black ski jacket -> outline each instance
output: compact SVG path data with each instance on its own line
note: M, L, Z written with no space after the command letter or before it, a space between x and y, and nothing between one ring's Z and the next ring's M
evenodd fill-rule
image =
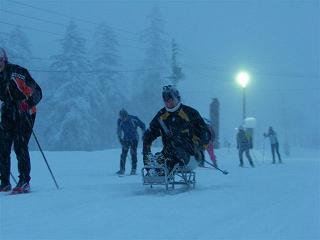
M0 100L3 102L1 106L1 123L4 124L9 121L10 122L14 122L18 118L19 110L18 106L22 101L26 101L30 108L28 112L30 114L36 114L36 106L42 98L42 91L38 84L34 80L26 69L17 65L6 63L4 70L0 74Z
M182 150L189 155L194 155L198 148L206 148L211 138L210 130L200 115L199 112L191 107L181 104L179 108L175 112L170 112L163 108L159 111L150 123L149 127L144 134L143 149L144 156L150 152L151 144L157 137L162 136L163 148L162 152L165 156L171 158L175 158L179 156L179 150Z

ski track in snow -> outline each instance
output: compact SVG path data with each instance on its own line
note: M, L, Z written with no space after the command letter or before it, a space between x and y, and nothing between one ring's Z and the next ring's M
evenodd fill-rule
M32 193L10 196L5 193L0 193L0 232L1 240L22 239L289 239L320 239L320 179L319 150L313 156L302 151L298 157L284 159L284 164L271 164L270 156L264 159L256 152L255 168L239 168L236 149L222 149L217 151L219 167L230 171L227 176L216 170L204 168L196 168L197 182L194 190L179 186L174 190L165 191L165 186L142 186L140 170L136 176L125 176L121 178L114 174L118 170L120 150L114 149L97 152L46 152L49 163L61 189L57 191L39 152L32 152L32 179L31 183ZM12 172L17 176L15 166L16 162L12 160ZM128 159L126 172L130 172L130 159ZM142 159L140 155L139 163L141 168ZM245 165L249 163L244 159Z

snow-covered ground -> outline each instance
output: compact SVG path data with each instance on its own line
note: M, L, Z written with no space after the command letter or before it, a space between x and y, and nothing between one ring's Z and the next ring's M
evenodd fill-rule
M0 240L19 239L158 239L283 239L289 240L298 239L320 239L320 151L294 150L291 157L284 159L284 164L271 165L270 152L266 152L264 159L261 151L254 151L256 168L239 168L236 149L222 149L217 152L220 167L229 171L229 175L223 175L218 170L196 168L197 180L196 189L188 190L182 187L166 192L163 186L152 188L142 185L141 175L120 178L114 174L118 170L120 149L115 149L98 152L46 152L47 158L60 186L60 191L56 189L39 151L32 153L32 193L28 194L9 196L5 193L0 193ZM12 171L17 176L14 158ZM140 168L142 160L140 156L139 161ZM127 167L127 173L131 168Z

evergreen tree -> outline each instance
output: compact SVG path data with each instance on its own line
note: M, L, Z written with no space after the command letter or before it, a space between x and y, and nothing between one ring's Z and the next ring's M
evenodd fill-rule
M6 43L6 47L7 53L10 59L11 59L13 63L20 65L24 67L30 67L32 55L31 46L30 42L27 36L21 29L18 25L8 34L8 39Z
M89 68L90 64L85 45L85 41L78 32L77 25L71 21L66 30L64 38L60 40L62 49L61 53L53 57L54 61L51 66L52 74L50 86L51 91L47 93L47 97L43 100L45 107L46 117L41 119L42 123L43 137L46 137L46 145L48 149L57 150L91 150L101 148L101 141L98 136L102 126L96 117L97 116L96 109L98 109L100 103L97 89Z
M2 48L6 48L6 42L4 36L4 34L0 33L0 45Z
M137 99L142 107L140 108L143 115L148 119L152 116L159 107L162 106L161 95L161 89L163 85L169 83L167 78L169 70L168 60L166 52L166 42L164 39L165 32L164 31L164 22L162 19L158 8L154 7L148 17L149 24L143 33L142 40L146 44L145 61L143 68L146 70L141 74L140 78L142 82L142 88L140 93Z
M95 71L94 75L96 84L101 97L99 109L99 120L102 125L109 126L102 129L101 136L104 140L105 147L113 146L116 138L115 134L116 130L116 123L119 111L123 106L126 101L126 97L123 91L126 88L125 79L118 71L120 66L119 61L119 53L118 49L119 45L117 38L114 32L110 27L103 23L98 26L95 35L94 42L91 53L92 55L92 67Z
M179 50L178 45L173 38L171 45L172 56L171 57L171 67L172 75L169 77L173 85L177 85L180 81L180 80L184 79L184 75L182 71L182 67L179 66L177 58L179 53Z

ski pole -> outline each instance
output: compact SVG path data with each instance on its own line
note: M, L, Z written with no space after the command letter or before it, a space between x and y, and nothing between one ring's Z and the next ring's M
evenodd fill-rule
M206 160L204 160L205 162L216 169L220 171L224 174L227 175L228 173L228 171L224 170L222 170L216 166Z
M46 158L41 147L36 135L34 131L33 130L31 123L28 116L27 117L27 121L31 130L32 130L32 134L42 155L45 162L49 171L54 182L57 189L59 189L59 187L55 178L53 174Z
M17 181L11 172L10 171L10 175L11 177L15 183L16 185L17 183Z
M37 138L33 130L32 124L31 124L28 113L26 113L26 117L29 127L31 130L39 149L43 157L49 171L52 177L57 188L58 190L59 188L59 187L54 176L48 163L44 154ZM12 101L14 101L9 88L8 85L6 90L7 90Z

